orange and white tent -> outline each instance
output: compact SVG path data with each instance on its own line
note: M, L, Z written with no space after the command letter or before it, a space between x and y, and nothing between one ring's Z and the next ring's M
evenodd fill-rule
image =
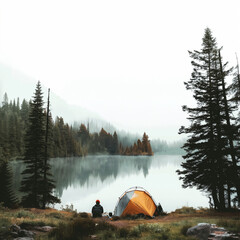
M157 207L151 195L144 189L140 187L132 187L125 192L121 195L117 204L114 211L114 215L117 216L135 215L139 214L143 214L152 217L156 211Z

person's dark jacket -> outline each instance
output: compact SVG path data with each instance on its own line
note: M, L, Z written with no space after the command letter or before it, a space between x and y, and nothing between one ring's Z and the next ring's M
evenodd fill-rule
M99 204L95 204L92 208L92 216L95 217L102 217L103 209L103 207Z

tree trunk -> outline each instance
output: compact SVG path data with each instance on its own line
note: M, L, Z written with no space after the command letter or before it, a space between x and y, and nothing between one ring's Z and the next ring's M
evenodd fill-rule
M214 208L219 210L221 208L220 205L217 195L216 186L212 186L211 192L214 204Z
M227 196L228 204L228 208L231 209L231 189L228 183L227 188Z
M47 186L47 168L48 152L48 140L49 124L49 103L50 93L50 89L48 89L48 99L47 103L46 124L45 143L45 149L44 166L44 171L43 188L43 204L42 208L45 209L46 207L46 202Z
M237 168L238 170L234 147L233 140L232 126L231 126L229 113L227 97L226 98L226 93L224 76L221 58L220 48L219 51L219 57L220 69L222 85L224 100L225 113L226 117L227 127L227 135L230 147L230 153L232 161L233 167L233 174L234 184L236 188L237 191L238 201L240 204L240 180L239 178Z

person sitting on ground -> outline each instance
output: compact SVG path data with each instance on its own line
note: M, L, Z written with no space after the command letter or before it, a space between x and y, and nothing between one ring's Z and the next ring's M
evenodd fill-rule
M96 200L96 204L92 207L92 217L94 218L98 217L102 217L103 209L104 208L100 205L100 201L98 200Z

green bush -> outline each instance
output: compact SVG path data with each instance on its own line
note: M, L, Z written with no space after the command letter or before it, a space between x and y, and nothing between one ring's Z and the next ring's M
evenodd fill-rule
M16 218L29 218L34 219L34 214L33 214L30 212L25 210L21 210L16 213Z
M78 240L83 239L87 236L93 234L96 230L95 224L92 219L80 218L78 218L67 224L61 223L60 223L58 227L50 233L50 237L54 237L57 240Z
M89 218L89 217L88 213L84 212L82 212L78 214L80 217L85 218Z
M181 227L180 231L182 235L186 236L187 230L193 226L187 225L185 225Z
M130 231L128 229L124 228L120 228L117 233L117 236L120 238L125 238L126 239L129 234Z
M30 221L24 220L20 225L21 228L27 229L31 229L36 226L44 226L47 224L43 221Z
M98 222L96 225L95 223L96 231L108 230L106 231L115 231L116 229L116 227L106 222L100 221L102 222Z
M0 202L0 210L5 210L7 208L5 207L3 202Z
M179 209L177 209L176 208L175 213L182 214L192 214L197 213L197 210L192 207L187 207L185 206Z
M113 232L105 231L104 231L100 239L105 240L112 239L116 239L115 234Z
M60 219L64 218L64 214L63 214L59 212L52 212L48 214L47 213L46 217Z
M130 230L129 235L131 237L136 238L140 238L142 235L139 229L137 228L132 228L134 229Z
M5 218L0 218L0 239L8 239L9 232L9 228L11 225L11 223L9 219Z

